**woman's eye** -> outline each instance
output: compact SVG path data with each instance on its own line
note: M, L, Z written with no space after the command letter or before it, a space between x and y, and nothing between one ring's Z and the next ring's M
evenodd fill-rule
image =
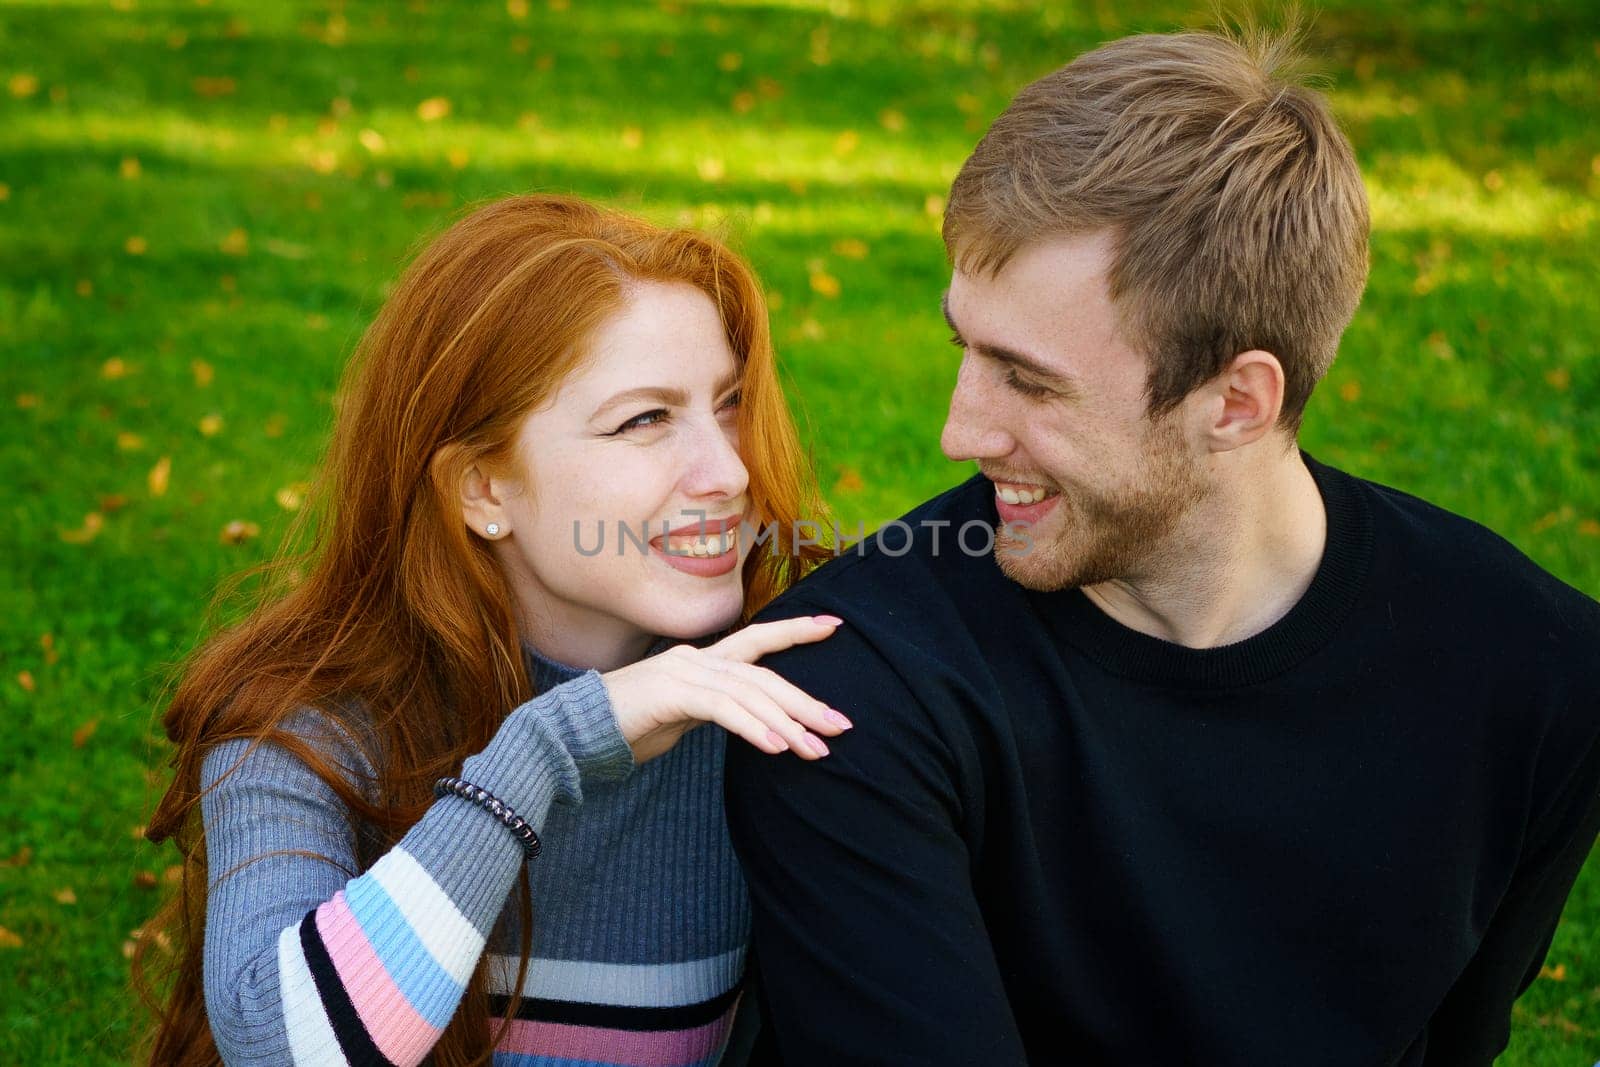
M742 396L740 392L735 392L728 397L723 404L723 408L734 408L739 406L742 401Z
M631 418L623 423L614 431L613 435L619 434L631 429L654 425L658 419L665 419L669 413L664 409L654 409Z
M1008 369L1004 378L1007 385L1023 395L1033 397L1043 397L1050 391L1045 388L1025 381L1019 377L1013 369Z

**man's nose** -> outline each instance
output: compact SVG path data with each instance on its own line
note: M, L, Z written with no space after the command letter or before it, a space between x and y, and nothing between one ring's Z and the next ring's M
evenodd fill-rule
M975 360L968 356L963 358L940 441L941 449L949 459L957 461L1000 457L1009 454L1015 446L1013 438L1001 427L1006 405L980 379L980 373Z

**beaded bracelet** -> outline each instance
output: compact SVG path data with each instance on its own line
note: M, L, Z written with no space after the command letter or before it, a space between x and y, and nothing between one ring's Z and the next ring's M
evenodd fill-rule
M478 805L491 813L514 834L521 844L528 859L536 858L542 850L542 844L533 827L506 805L486 790L455 777L444 777L435 782L434 793L436 797L454 795Z

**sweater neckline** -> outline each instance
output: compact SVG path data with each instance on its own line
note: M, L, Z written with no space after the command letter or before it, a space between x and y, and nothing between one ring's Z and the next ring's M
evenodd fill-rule
M587 673L588 669L574 666L547 657L524 638L521 642L525 665L535 693L541 693ZM677 642L670 638L658 637L647 651L644 658L652 656Z
M1056 593L1027 592L1042 615L1054 619L1063 638L1110 672L1136 681L1189 688L1219 689L1258 683L1282 674L1324 646L1347 617L1367 578L1373 555L1373 520L1366 500L1355 479L1300 452L1323 499L1327 525L1325 549L1308 589L1285 615L1263 631L1227 646L1196 649L1145 634L1112 619L1079 588Z

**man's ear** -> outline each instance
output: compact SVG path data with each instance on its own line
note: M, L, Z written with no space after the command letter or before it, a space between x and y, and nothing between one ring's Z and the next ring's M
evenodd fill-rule
M1226 369L1204 388L1212 399L1207 406L1207 425L1202 428L1213 452L1226 452L1257 441L1272 431L1277 423L1284 399L1285 377L1281 364L1274 354L1261 350L1249 350L1234 357Z
M457 503L466 526L482 537L493 540L506 536L511 530L499 496L499 487L458 445L445 445L437 451L430 462L430 476L443 499Z

